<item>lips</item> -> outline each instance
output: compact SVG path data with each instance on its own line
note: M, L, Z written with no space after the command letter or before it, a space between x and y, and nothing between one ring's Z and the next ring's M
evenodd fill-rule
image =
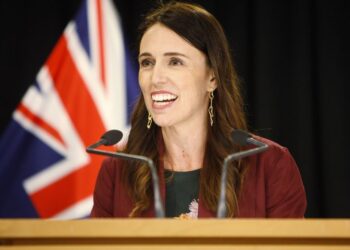
M155 108L159 108L168 106L172 104L173 102L177 100L178 96L175 95L169 92L165 92L164 91L160 92L154 92L151 94L152 102L153 100L153 105Z

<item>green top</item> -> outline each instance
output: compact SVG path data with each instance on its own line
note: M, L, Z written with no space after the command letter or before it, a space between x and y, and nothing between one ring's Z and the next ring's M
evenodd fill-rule
M165 170L164 174L166 179L166 217L177 217L182 214L186 214L193 218L197 218L198 212L198 203L199 185L200 169L186 172L180 172Z

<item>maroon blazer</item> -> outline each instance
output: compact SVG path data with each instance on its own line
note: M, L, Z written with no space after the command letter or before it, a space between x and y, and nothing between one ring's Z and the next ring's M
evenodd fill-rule
M246 173L241 194L238 202L238 217L245 218L253 217L258 218L266 218L270 217L281 218L303 218L306 208L306 195L300 174L296 163L287 149L265 138L256 137L261 141L269 145L268 150L260 154L249 157L249 168ZM94 194L94 204L91 213L91 217L127 217L133 207L132 202L123 186L120 180L122 161L114 158L107 158L103 163L97 179ZM201 194L199 194L199 204L198 217L200 218L217 216L212 212L207 210L201 202ZM143 213L140 217L155 217L153 202L152 206ZM164 178L159 178L162 199L165 204L165 185ZM162 162L158 168L158 176L164 176L164 170Z

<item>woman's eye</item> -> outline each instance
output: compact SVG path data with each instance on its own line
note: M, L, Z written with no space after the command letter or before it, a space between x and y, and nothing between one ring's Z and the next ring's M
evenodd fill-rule
M175 66L179 65L183 65L183 64L182 60L181 60L177 58L171 58L169 64Z
M152 65L152 64L151 60L147 59L143 59L145 60L141 60L139 64L140 64L140 67L148 67Z

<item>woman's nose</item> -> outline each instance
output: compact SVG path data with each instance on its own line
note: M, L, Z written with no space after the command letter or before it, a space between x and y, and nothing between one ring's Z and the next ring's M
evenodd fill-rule
M152 71L152 79L151 79L153 84L158 84L165 83L167 78L166 75L166 70L163 65L159 64L155 64Z

